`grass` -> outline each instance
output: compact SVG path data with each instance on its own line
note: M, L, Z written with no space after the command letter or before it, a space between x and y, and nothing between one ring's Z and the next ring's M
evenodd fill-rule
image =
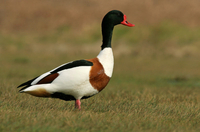
M48 98L38 98L25 94L19 94L16 87L23 82L37 76L62 64L70 61L85 58L91 58L96 56L100 50L101 38L100 27L96 25L87 26L78 30L72 26L61 24L56 25L53 29L45 31L19 31L16 35L16 30L7 32L3 31L0 34L0 60L1 64L0 73L0 131L26 131L41 132L46 131L50 132L59 131L79 131L83 132L88 131L107 132L114 131L118 132L131 131L164 131L169 132L173 131L177 132L188 131L195 132L200 130L200 61L199 42L200 26L195 28L170 21L164 21L159 23L150 25L140 24L133 28L119 26L115 28L113 38L113 49L115 57L115 65L113 77L107 87L99 94L86 100L82 100L82 110L78 111L74 109L74 102L66 102L61 100ZM31 29L34 27L26 27Z
M135 78L131 76L124 78L117 76L113 77L111 82L103 92L87 100L82 100L82 110L78 111L74 110L74 102L66 102L54 99L43 99L37 98L24 94L20 95L16 93L15 86L4 83L3 84L1 92L1 116L1 121L2 119L0 130L5 131L71 131L144 131L199 131L199 125L200 112L199 101L199 95L200 89L191 83L196 81L192 80L190 83L185 81L172 85L166 80L154 81L152 84L152 79L136 80L137 83L130 81Z
M152 56L146 56L130 54L120 55L115 58L115 64L114 75L106 89L97 95L87 100L82 100L82 110L78 111L74 109L74 102L66 102L56 99L37 98L26 94L19 94L16 88L19 84L61 64L75 59L88 58L97 55L92 52L80 53L67 52L66 54L63 52L55 53L55 51L49 52L51 48L42 51L29 49L27 45L22 45L23 48L19 48L17 44L15 48L6 45L6 50L2 51L4 56L0 58L2 63L0 71L1 72L0 99L0 110L1 114L0 118L1 122L0 129L2 131L74 131L149 131L200 131L200 95L200 82L199 61L198 56L191 55L178 57L170 56L166 53L162 55L159 50L157 53L152 53L154 50L150 51ZM138 51L142 46L138 48L136 43L135 45ZM46 43L40 43L45 47ZM155 57L155 54L160 55L159 57ZM38 48L43 46L37 45ZM115 31L117 35L118 30ZM113 42L118 41L114 39ZM116 52L114 48L114 53Z

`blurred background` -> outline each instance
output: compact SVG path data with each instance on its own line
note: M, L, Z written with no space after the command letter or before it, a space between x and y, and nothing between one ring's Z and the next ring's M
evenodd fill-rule
M199 48L200 50L200 28L199 24L200 18L199 0L181 1L183 0L133 0L109 0L111 1L103 0L100 1L86 0L79 1L77 0L6 0L1 0L0 9L0 46L1 78L7 79L20 77L21 79L40 74L66 62L76 59L89 58L94 57L100 52L101 38L101 20L108 11L115 9L122 11L126 15L129 22L137 25L132 28L122 26L122 25L115 27L112 44L114 51L116 65L115 70L116 74L127 76L127 73L136 73L130 77L137 76L150 76L154 75L157 77L163 76L175 79L185 80L191 77L198 78L200 75L200 63L199 59L200 55ZM36 71L35 67L38 67Z
M1 45L0 50L2 53L5 47L8 50L18 50L24 47L30 47L31 44L35 44L32 50L36 50L37 46L43 45L44 43L60 45L65 44L64 47L67 48L68 44L77 41L87 47L86 43L93 43L101 40L100 24L103 17L108 11L115 9L120 10L127 15L128 21L137 25L133 28L122 27L115 32L114 41L116 43L124 42L125 47L130 43L126 53L126 48L118 52L126 54L134 52L136 54L143 54L142 51L148 48L148 52L155 52L155 54L161 50L167 55L178 57L193 55L199 55L198 48L199 34L200 34L199 30L200 12L198 7L200 4L199 0L184 1L176 0L171 1L167 0L158 1L158 0L133 0L113 1L115 0L108 1L104 0L100 1L85 0L81 1L73 0L42 0L44 1L36 0L33 1L29 0L2 0L0 7L0 43ZM96 51L96 46L100 45L94 43ZM54 46L53 48L58 48L58 46ZM62 47L60 50L64 50ZM145 51L144 54L148 54Z

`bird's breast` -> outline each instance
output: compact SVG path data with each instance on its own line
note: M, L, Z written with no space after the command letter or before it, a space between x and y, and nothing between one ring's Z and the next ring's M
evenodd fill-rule
M93 65L91 68L89 76L89 80L92 86L99 91L103 90L106 86L108 83L110 79L110 77L105 74L105 71L102 65L99 61L98 58L95 58L87 60L90 61L94 64Z

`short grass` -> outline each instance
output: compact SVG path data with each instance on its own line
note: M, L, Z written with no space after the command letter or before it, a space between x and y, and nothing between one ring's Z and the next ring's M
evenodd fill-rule
M101 43L100 30L97 26L92 27L77 34L67 26L63 26L49 33L38 33L0 34L0 60L1 64L0 73L0 131L29 131L38 132L49 131L47 132L59 131L63 132L70 131L78 131L82 132L89 131L109 132L114 131L118 132L139 131L174 131L178 132L187 131L200 131L200 63L199 40L200 28L191 28L168 22L164 22L156 26L148 26L140 25L134 28L130 28L119 26L115 28L113 39L113 49L115 56L115 65L113 77L107 87L99 94L86 100L82 100L82 111L74 110L74 102L66 102L58 99L42 98L38 98L25 94L18 93L17 86L23 82L33 78L66 62L78 59L95 57L99 52Z

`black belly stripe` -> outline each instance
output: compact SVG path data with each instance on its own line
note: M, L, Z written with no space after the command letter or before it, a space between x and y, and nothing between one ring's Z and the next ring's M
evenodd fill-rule
M58 98L66 101L75 100L76 100L73 96L64 94L59 92L56 92L50 95L52 96L50 97L54 98Z
M58 98L66 101L77 100L74 98L74 96L71 95L66 95L67 94L61 93L61 92L55 92L55 93L51 94L51 96L52 98ZM92 96L84 96L81 99L86 99ZM92 95L93 96L93 95Z

